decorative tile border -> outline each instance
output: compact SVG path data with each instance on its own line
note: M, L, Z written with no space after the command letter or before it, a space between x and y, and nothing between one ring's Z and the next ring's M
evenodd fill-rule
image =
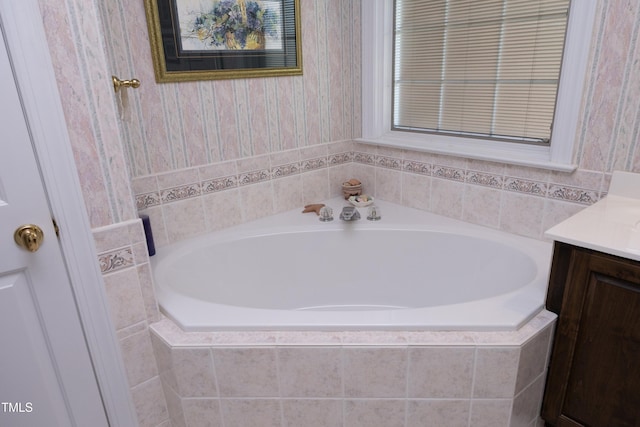
M253 184L271 179L271 172L267 168L262 170L254 171L242 173L238 176L238 184L241 186Z
M170 203L206 194L218 192L271 180L308 172L328 167L351 163L354 157L353 152L343 152L323 157L319 157L281 165L277 165L270 168L244 172L234 175L211 179L200 182L136 195L136 205L139 210Z
M123 248L103 253L98 255L98 260L102 274L110 273L130 267L135 266L133 252L131 247Z
M322 157L320 158L310 159L302 161L300 168L302 172L310 171L327 167L327 157Z
M354 162L364 164L371 165L375 165L375 155L370 153L354 152L353 158Z
M414 161L408 160L404 160L403 165L403 171L417 174L431 176L432 172L432 165L428 163Z
M271 171L271 178L274 179L280 178L300 173L300 163L291 163L274 167Z
M503 187L504 178L502 176L469 170L467 171L466 182L472 184L494 188L498 189L502 189Z
M438 165L434 165L433 168L432 175L435 177L446 179L448 180L464 182L466 174L464 170L460 169L442 166Z
M347 163L353 162L353 152L343 152L345 153L334 154L329 156L328 159L328 165L330 166L334 166Z
M588 205L595 203L599 199L597 193L594 191L571 187L552 184L548 192L548 197L555 199L568 201Z
M389 169L402 170L402 160L384 156L376 156L376 160L375 163L377 166Z
M230 176L226 177L218 178L205 181L202 184L202 190L203 194L213 193L237 187L238 185L236 176Z
M524 193L541 197L545 197L547 193L547 184L540 182L527 180L519 178L510 177L506 177L505 182L504 189L510 191Z
M161 198L159 192L150 192L152 193L147 193L136 195L136 206L138 210L141 210L150 207L157 206L161 204Z
M194 183L188 185L177 187L172 188L161 191L161 199L163 203L166 203L174 201L181 200L201 195L200 183Z
M587 205L593 204L606 195L607 192L600 194L598 190L580 188L502 175L423 162L407 159L403 160L387 156L380 156L370 153L354 152L353 162L379 167L398 169L408 173L430 176L440 179L455 181L502 190L521 193L546 198Z
M501 190L585 205L593 204L607 193L601 194L596 190L543 182L498 174L398 158L390 156L354 151L350 151L274 166L270 168L247 172L167 189L163 189L158 192L149 192L136 195L136 205L139 210L205 194L217 192L321 169L351 163L357 163L369 166L402 171L408 173L428 176Z

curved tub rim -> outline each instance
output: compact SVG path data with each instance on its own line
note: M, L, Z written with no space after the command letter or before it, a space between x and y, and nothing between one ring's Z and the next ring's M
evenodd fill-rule
M412 308L389 310L368 310L364 312L277 310L226 305L202 301L179 293L163 285L160 279L155 281L155 292L162 313L171 319L186 331L235 330L387 330L391 329L454 330L516 330L533 318L543 309L551 258L551 243L533 239L413 209L418 215L437 220L434 224L402 223L395 221L359 221L353 224L335 220L329 223L322 223L310 216L304 217L314 219L303 224L275 225L268 219L258 220L217 231L159 248L151 263L154 276L160 264L207 245L276 234L339 231L349 232L350 229L366 230L417 231L445 234L453 234L497 241L511 246L530 257L538 267L536 276L530 283L519 289L504 294L470 302L431 307L428 314L423 313L420 323L410 319L425 308ZM176 315L176 306L189 305L189 322L181 322L182 315ZM241 309L245 315L243 319L227 320L231 313ZM464 309L472 305L477 308L486 307L491 314ZM446 314L454 309L466 315L455 318ZM376 202L387 211L393 204ZM497 313L503 318L499 323L492 321ZM212 309L217 313L214 319L210 317ZM265 314L273 321L264 322ZM297 210L284 214L300 214ZM365 314L369 321L361 320ZM289 317L295 312L295 320ZM402 210L413 210L402 206ZM524 317L520 311L528 313Z

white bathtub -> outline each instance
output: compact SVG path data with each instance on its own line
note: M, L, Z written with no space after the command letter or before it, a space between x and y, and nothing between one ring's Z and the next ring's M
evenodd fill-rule
M334 209L334 222L320 222L315 214L304 214L298 209L160 248L152 259L157 297L162 311L186 331L233 330L305 330L416 329L439 330L516 330L543 309L549 271L551 244L521 237L377 200L383 218L376 222L366 220L366 208L361 208L362 220L346 222L337 219L345 200L334 199L325 203Z

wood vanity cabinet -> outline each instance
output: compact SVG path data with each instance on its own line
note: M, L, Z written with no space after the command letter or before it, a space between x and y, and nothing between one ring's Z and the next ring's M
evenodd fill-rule
M558 318L542 409L542 416L547 426L630 427L640 427L640 262L614 256L562 243L556 241L555 245L546 305L548 310L558 314Z

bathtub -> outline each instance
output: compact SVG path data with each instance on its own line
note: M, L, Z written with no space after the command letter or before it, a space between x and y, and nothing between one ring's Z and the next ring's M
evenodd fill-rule
M381 221L367 221L367 208L359 208L362 219L352 222L338 220L339 211L348 203L339 198L324 202L334 210L334 221L321 223L314 213L301 214L301 208L159 248L152 260L157 298L162 312L186 331L251 330L471 330L481 331L517 330L543 309L551 257L551 243L514 235L382 201L375 201L382 215Z

